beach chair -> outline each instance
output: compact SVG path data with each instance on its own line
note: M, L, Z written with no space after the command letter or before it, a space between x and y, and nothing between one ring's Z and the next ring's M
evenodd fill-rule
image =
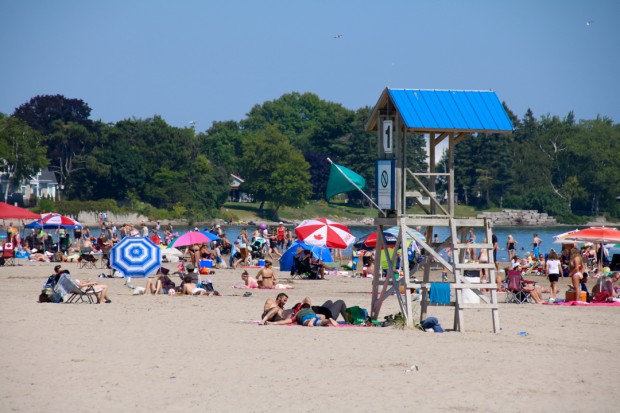
M10 243L5 243L3 246L2 257L4 261L4 265L8 265L15 266L15 251L13 243L8 242Z
M530 294L523 290L523 285L521 272L517 270L507 270L506 273L507 286L506 289L506 296L505 303L511 303L522 304L530 300Z
M81 269L83 268L92 269L96 268L96 263L97 259L93 254L92 250L88 249L84 250L80 250L79 267Z
M91 286L80 288L71 277L64 273L59 279L53 290L63 296L71 294L69 298L65 303L82 302L87 302L91 304L100 302L97 295L97 291Z

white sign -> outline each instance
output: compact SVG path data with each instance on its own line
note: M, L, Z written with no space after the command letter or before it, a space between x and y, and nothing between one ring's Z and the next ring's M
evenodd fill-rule
M384 153L392 153L393 143L393 120L387 120L383 122L382 130L383 142L383 149Z
M377 203L379 208L391 210L394 209L394 164L394 160L376 160L376 177Z

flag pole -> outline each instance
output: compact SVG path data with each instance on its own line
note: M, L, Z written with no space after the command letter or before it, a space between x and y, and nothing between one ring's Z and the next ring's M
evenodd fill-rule
M337 164L333 164L335 163L328 157L329 158L325 158L332 164L336 166L336 167L341 174L356 188L357 188L359 192L361 192L364 197L370 201L383 215L385 217L387 216L386 212L379 207L370 197L351 180L339 167Z

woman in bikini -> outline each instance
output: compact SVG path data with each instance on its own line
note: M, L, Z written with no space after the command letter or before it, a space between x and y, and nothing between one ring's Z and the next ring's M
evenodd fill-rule
M268 289L273 289L277 283L277 279L273 270L272 269L272 264L269 260L265 262L265 267L260 270L259 271L256 276L256 280L258 281L259 288Z
M584 269L583 259L581 254L577 248L572 248L571 253L569 268L570 268L569 276L571 279L573 288L577 292L581 291L581 281L583 277L583 273Z

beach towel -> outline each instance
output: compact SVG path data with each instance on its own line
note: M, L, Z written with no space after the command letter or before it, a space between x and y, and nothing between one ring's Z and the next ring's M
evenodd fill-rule
M566 302L557 302L552 305L571 306L585 306L589 307L608 306L620 306L620 302L612 302L590 303L578 301L570 301Z
M435 282L431 283L430 296L429 295L430 302L438 304L450 304L450 283L445 283Z

